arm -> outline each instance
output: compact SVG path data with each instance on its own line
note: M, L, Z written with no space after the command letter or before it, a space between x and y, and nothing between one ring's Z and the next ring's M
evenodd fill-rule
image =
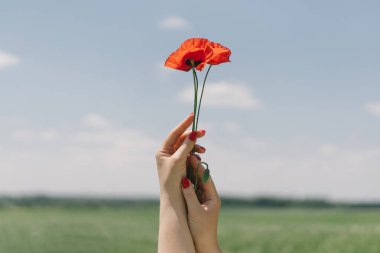
M181 190L181 178L185 177L186 173L186 159L193 148L197 137L202 137L205 133L204 131L192 132L185 132L187 128L191 125L194 115L192 114L185 119L185 120L172 130L156 155L157 168L158 172L160 188L160 221L159 226L158 249L158 253L170 253L195 252L194 244L191 235L187 219L186 207Z
M181 203L177 203L172 200L164 198L160 198L160 217L158 245L158 252L160 253L169 252L167 253L176 252L195 252L194 246L190 232L188 227L185 206Z
M197 253L221 253L222 251L219 245L217 233L219 211L221 206L221 202L216 190L215 186L211 177L204 183L202 183L202 176L205 169L200 164L199 169L199 180L202 191L202 195L197 197L194 190L191 186L191 182L186 177L182 179L182 187L183 195L186 201L188 216L188 223L195 247ZM190 163L193 168L197 168L199 161L197 157L192 154L189 158Z

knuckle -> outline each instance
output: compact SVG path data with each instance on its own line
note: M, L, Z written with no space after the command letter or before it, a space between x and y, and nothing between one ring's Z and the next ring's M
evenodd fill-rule
M180 161L181 159L182 158L177 155L173 155L170 160L171 160L173 164L178 164Z
M191 191L190 190L192 189L188 190L186 192L186 189L184 193L186 198L191 199L193 196Z

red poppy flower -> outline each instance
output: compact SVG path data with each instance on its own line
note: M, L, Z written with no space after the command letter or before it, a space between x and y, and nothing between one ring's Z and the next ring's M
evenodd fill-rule
M211 65L216 65L227 62L230 62L229 58L231 54L231 50L218 43L214 42L209 42L208 45L207 63Z
M194 113L192 128L192 132L197 131L198 127L201 104L204 92L204 90L207 78L212 65L216 65L230 61L229 58L232 52L227 48L218 43L208 41L207 39L201 38L192 38L183 42L179 48L169 56L165 62L165 66L171 68L186 71L193 69L192 73L194 84L194 103L193 107ZM198 194L198 168L190 168L187 172L187 178L193 178L194 170L196 170L196 179L194 183L194 189ZM204 68L206 64L210 65L203 79L201 88L199 88L199 82L197 73L194 68L200 71ZM202 177L202 182L205 183L209 178L208 164L204 162L200 162L207 167ZM194 151L190 152L194 154Z
M209 40L202 38L191 38L182 43L180 47L168 57L165 63L165 66L171 68L185 71L189 71L192 67L192 61L196 69L201 71L205 66L207 62L206 51L209 52L208 46Z

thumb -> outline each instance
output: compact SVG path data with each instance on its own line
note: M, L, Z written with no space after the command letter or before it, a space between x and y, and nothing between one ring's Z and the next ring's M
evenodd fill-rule
M191 187L191 183L189 179L186 177L182 179L182 191L187 207L189 213L192 212L196 211L200 208L200 204L198 199L193 188Z

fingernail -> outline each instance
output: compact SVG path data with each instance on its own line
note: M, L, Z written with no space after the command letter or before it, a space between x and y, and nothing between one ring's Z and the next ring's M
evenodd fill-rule
M203 150L201 151L206 151L206 148L202 147L204 146L199 146L199 149Z
M191 111L190 116L194 115L194 112L192 112Z
M185 189L189 187L190 186L190 182L188 178L186 177L182 179L182 187Z
M204 134L206 133L206 130L199 130L199 133L200 131L203 135Z
M201 161L201 157L197 154L192 154L200 161Z
M195 141L197 139L197 135L196 131L193 131L189 134L189 138L191 141Z

